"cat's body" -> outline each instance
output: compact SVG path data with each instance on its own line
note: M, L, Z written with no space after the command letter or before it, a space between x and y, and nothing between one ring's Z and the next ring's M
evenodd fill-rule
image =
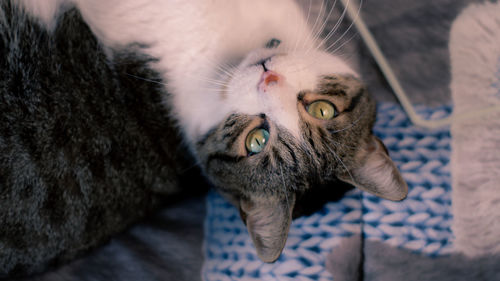
M162 102L163 89L157 84L139 80L126 74L156 80L159 76L146 65L152 60L129 53L113 52L114 59L110 61L75 9L64 13L52 32L48 32L30 16L20 13L18 9L2 0L0 9L0 125L0 275L29 273L42 270L48 265L67 260L105 241L154 208L161 201L157 194L173 194L179 190L181 178L192 164L181 143L181 139Z
M33 113L11 117L12 113L2 113L1 117L9 124L20 124L30 115L33 130L54 131L73 141L50 139L45 143L37 141L27 153L15 150L20 135L27 136L18 125L0 141L10 159L26 157L31 165L39 145L48 150L46 159L41 159L41 169L57 160L46 173L53 187L76 195L62 198L59 192L45 193L48 185L41 183L32 188L43 200L33 206L33 218L18 204L26 200L17 196L29 183L4 180L1 201L9 203L17 215L10 217L2 214L2 223L11 227L2 236L12 238L17 230L26 241L27 230L18 223L30 224L31 230L40 232L39 240L52 241L58 237L41 228L43 201L55 205L62 201L80 200L90 206L111 203L109 208L130 204L129 211L148 204L154 191L173 192L183 159L182 154L193 155L206 177L239 208L261 259L270 262L278 257L284 245L295 205L316 186L338 187L339 179L389 199L400 200L406 195L407 187L386 153L382 144L371 133L375 115L374 103L350 67L338 57L323 51L322 41L311 31L301 10L292 0L269 1L265 0L173 1L142 0L138 1L54 0L44 2L26 0L13 7L4 4L1 9L17 13L22 9L40 22L40 29L28 34L34 45L11 47L14 37L5 31L23 34L8 16L2 15L2 51L14 58L47 45L46 53L32 53L31 61L42 61L34 69L43 73L40 84L22 89L19 73L26 66L18 61L8 61L1 94L4 100L17 96L28 103L38 99L51 101L40 104L20 104L20 108L33 108ZM98 242L145 211L141 210L125 219L113 221L112 211L101 207L94 210L106 213L115 226L83 244L80 235L90 235L101 222L92 228L75 231L71 227L60 229L61 235L68 235L76 244L54 242L53 246L61 250L50 258L30 255L28 245L22 245L24 253L32 262L17 261L7 266L7 273L19 268L42 265L52 258L69 256ZM127 121L127 110L114 114L113 106L120 107L125 97L143 101L145 94L153 101L163 100L165 107L146 116L136 114L131 122L101 123L103 119L110 122ZM78 38L61 18L75 6L102 46L91 35L79 41L92 43L97 53L78 52ZM65 75L79 77L72 86L84 90L77 100L69 100L66 107L47 109L61 97L51 94L62 92L70 97L68 84L60 91L58 80ZM73 221L75 225L91 220L88 212L75 204L73 214L66 216L65 205L53 216L55 225ZM133 144L119 159L127 164L115 163L120 144L114 147L115 130L127 132L131 130L137 134L122 136L118 139ZM145 55L149 61L128 57L138 68L129 73L126 64L119 66L123 50ZM78 122L69 124L64 120L74 120L67 114L80 104L103 109L99 111L80 112ZM116 192L103 200L101 188L122 188L121 184L142 195ZM92 190L98 196L89 199L85 190L89 176L96 181ZM64 160L73 155L93 151L95 145L98 152L73 162ZM3 160L1 168L15 175L19 165ZM59 51L51 40L63 43L65 35L72 44L60 46L68 55L59 57ZM144 82L154 80L142 89L124 82L132 78ZM175 128L179 128L188 149L182 150L178 138L166 138L176 134ZM142 117L152 122L153 135L142 129ZM38 182L42 176L31 169L26 180ZM99 70L87 69L87 62L98 57ZM153 156L141 155L141 148L157 147ZM279 43L273 48L264 47L269 41ZM75 167L89 172L85 175L75 172ZM45 110L46 120L35 114ZM2 265L10 257L0 256ZM16 240L7 246L15 250ZM106 170L107 160L114 169ZM131 200L119 203L121 196ZM101 78L103 83L95 83L95 77ZM94 121L89 129L86 119ZM136 188L144 188L143 194Z

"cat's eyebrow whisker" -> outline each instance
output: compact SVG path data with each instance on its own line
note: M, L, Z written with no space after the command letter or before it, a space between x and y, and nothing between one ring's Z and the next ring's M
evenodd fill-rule
M346 51L347 50L342 50L339 48L334 50L336 50L335 56L342 58L345 61L351 61L351 60L355 54L354 52ZM357 33L353 36L353 37L357 35Z
M320 10L319 11L313 26L311 29L312 37L313 42L314 42L319 39L322 29L317 30L318 26L317 25L320 18L322 17L324 5L324 0L320 0L321 2ZM306 54L308 54L312 47L312 46L307 49Z
M340 17L337 21L334 26L330 31L323 39L318 46L316 50L321 46L323 46L336 32L339 28L345 16L347 11L347 7L345 7ZM335 7L337 0L334 1L333 7ZM348 4L347 5L349 4L350 0L348 0Z
M330 139L329 141L331 141L335 147L336 146L338 149L340 145L340 147L343 147L351 148L355 149L356 147L348 145L344 143L338 142L334 140Z
M287 208L287 212L291 211L288 209L290 208L288 196L288 190L287 190L283 174L282 166L280 162L279 166L280 168L281 178L284 190L286 203Z
M332 51L328 50L336 44L333 44L324 51L326 51L336 55L340 55L337 53L335 53L339 50L345 45L349 43L352 39L358 35L359 33L356 31L346 40L340 45Z
M360 121L364 114L364 113L362 114L353 122L349 125L341 129L333 131L328 131L332 134L338 133L341 132L348 130L352 128Z
M358 35L358 32L354 32L351 36L340 45L332 51L328 50L332 47L339 41L337 40L326 49L323 51L327 52L334 53L341 49L342 47L351 41L354 37ZM318 58L312 57L314 58L310 58L310 63L299 68L294 69L291 73L294 73L308 68L318 63ZM349 27L339 39L342 39L342 36L346 34L349 30L349 29L352 25L352 22ZM342 55L337 53L337 57ZM352 53L348 55L350 56L354 55ZM358 16L360 10L358 8ZM362 2L362 0L361 0L361 4Z
M127 75L134 78L148 82L152 82L153 83L162 85L167 86L167 83L162 82L150 79L145 78L138 76L128 73L124 73Z
M312 0L309 0L309 5L307 15L304 24L305 24L304 28L307 29L308 27L310 15L312 7ZM310 38L309 33L311 32L307 32L304 34L302 34L304 40L302 40L302 44L300 46L301 49L304 49L306 43ZM296 49L297 51L297 48Z
M357 13L355 18L353 19L348 27L337 40L330 45L326 50L328 50L340 41L350 30L354 24L357 19L359 18L361 10L361 8L363 4L363 0L360 0ZM346 6L345 10L347 10L347 6L351 0L349 0ZM346 42L350 41L350 39L346 41ZM343 43L342 46L344 45Z
M300 25L297 26L297 34L295 37L294 47L291 50L292 53L295 53L300 47L301 51L307 43L310 38L310 34L309 27L308 23L312 7L312 0L309 0L309 5L306 18L305 21L300 21Z
M319 41L320 37L320 36L324 29L325 29L326 25L327 24L332 13L334 11L337 0L335 0L335 1L332 7L331 7L329 12L324 19L323 23L319 29L318 38ZM316 50L318 49L322 46L325 41L324 39L319 42L317 48L316 46ZM351 0L347 0L349 1ZM347 10L346 8L345 10Z
M296 52L298 46L298 42L300 41L302 35L302 31L303 25L301 24L296 26L297 30L296 29L297 36L296 34L295 39L293 43L293 47L291 46L290 45L291 51L292 53ZM292 19L291 19L292 21L294 20Z
M349 170L345 164L340 158L336 152L329 147L327 145L327 148L331 151L333 155L337 160L343 167L344 169L348 174L351 179L353 184L356 185L356 182L353 177Z
M286 31L285 38L292 38L295 31L293 28L289 28ZM290 26L291 27L293 22L293 19L291 19L290 13L288 13L286 19L286 26ZM290 45L285 49L289 52L291 52L293 51L292 44L294 42L290 42Z

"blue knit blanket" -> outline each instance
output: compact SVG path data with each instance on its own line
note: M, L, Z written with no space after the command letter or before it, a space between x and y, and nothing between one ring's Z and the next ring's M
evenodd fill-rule
M405 248L430 255L441 255L450 252L452 235L450 228L452 217L450 207L450 134L448 128L432 130L418 128L412 125L399 105L391 103L384 103L378 105L378 116L374 131L385 143L390 152L390 156L398 166L409 187L409 196L404 202L393 202L379 198L358 190L350 191L341 201L328 203L319 211L309 216L299 218L293 221L285 248L281 256L275 263L267 264L259 260L246 229L234 207L215 192L211 192L207 198L207 214L205 222L205 262L202 273L204 280L216 281L229 280L334 280L334 276L324 268L327 255L347 237L361 233L366 239L379 240L394 246ZM439 119L451 114L451 107L444 106L436 108L419 107L417 111L427 119Z

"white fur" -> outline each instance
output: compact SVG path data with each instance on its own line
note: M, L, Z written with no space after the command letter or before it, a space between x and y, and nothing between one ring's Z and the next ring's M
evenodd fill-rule
M118 47L133 43L148 44L147 52L160 60L154 67L163 74L169 90L173 95L175 114L188 139L192 143L232 112L255 114L266 113L273 123L289 129L295 136L299 136L298 126L297 95L299 91L314 88L320 75L338 73L354 73L351 69L339 59L316 49L318 43L307 24L302 11L293 0L186 0L69 0L76 4L84 18L103 43L109 46ZM283 75L285 82L263 96L256 88L264 68L249 65L271 54L280 54L269 62L269 68ZM263 49L264 44L272 38L278 38L282 43L277 50ZM239 65L229 76L220 68L227 64ZM222 88L221 83L229 85Z

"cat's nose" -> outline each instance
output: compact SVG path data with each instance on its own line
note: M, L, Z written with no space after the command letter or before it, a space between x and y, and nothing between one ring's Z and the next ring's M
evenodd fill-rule
M258 90L261 92L266 92L272 87L278 86L283 80L283 77L279 74L273 71L269 70L268 70L263 73L259 83L258 86Z

